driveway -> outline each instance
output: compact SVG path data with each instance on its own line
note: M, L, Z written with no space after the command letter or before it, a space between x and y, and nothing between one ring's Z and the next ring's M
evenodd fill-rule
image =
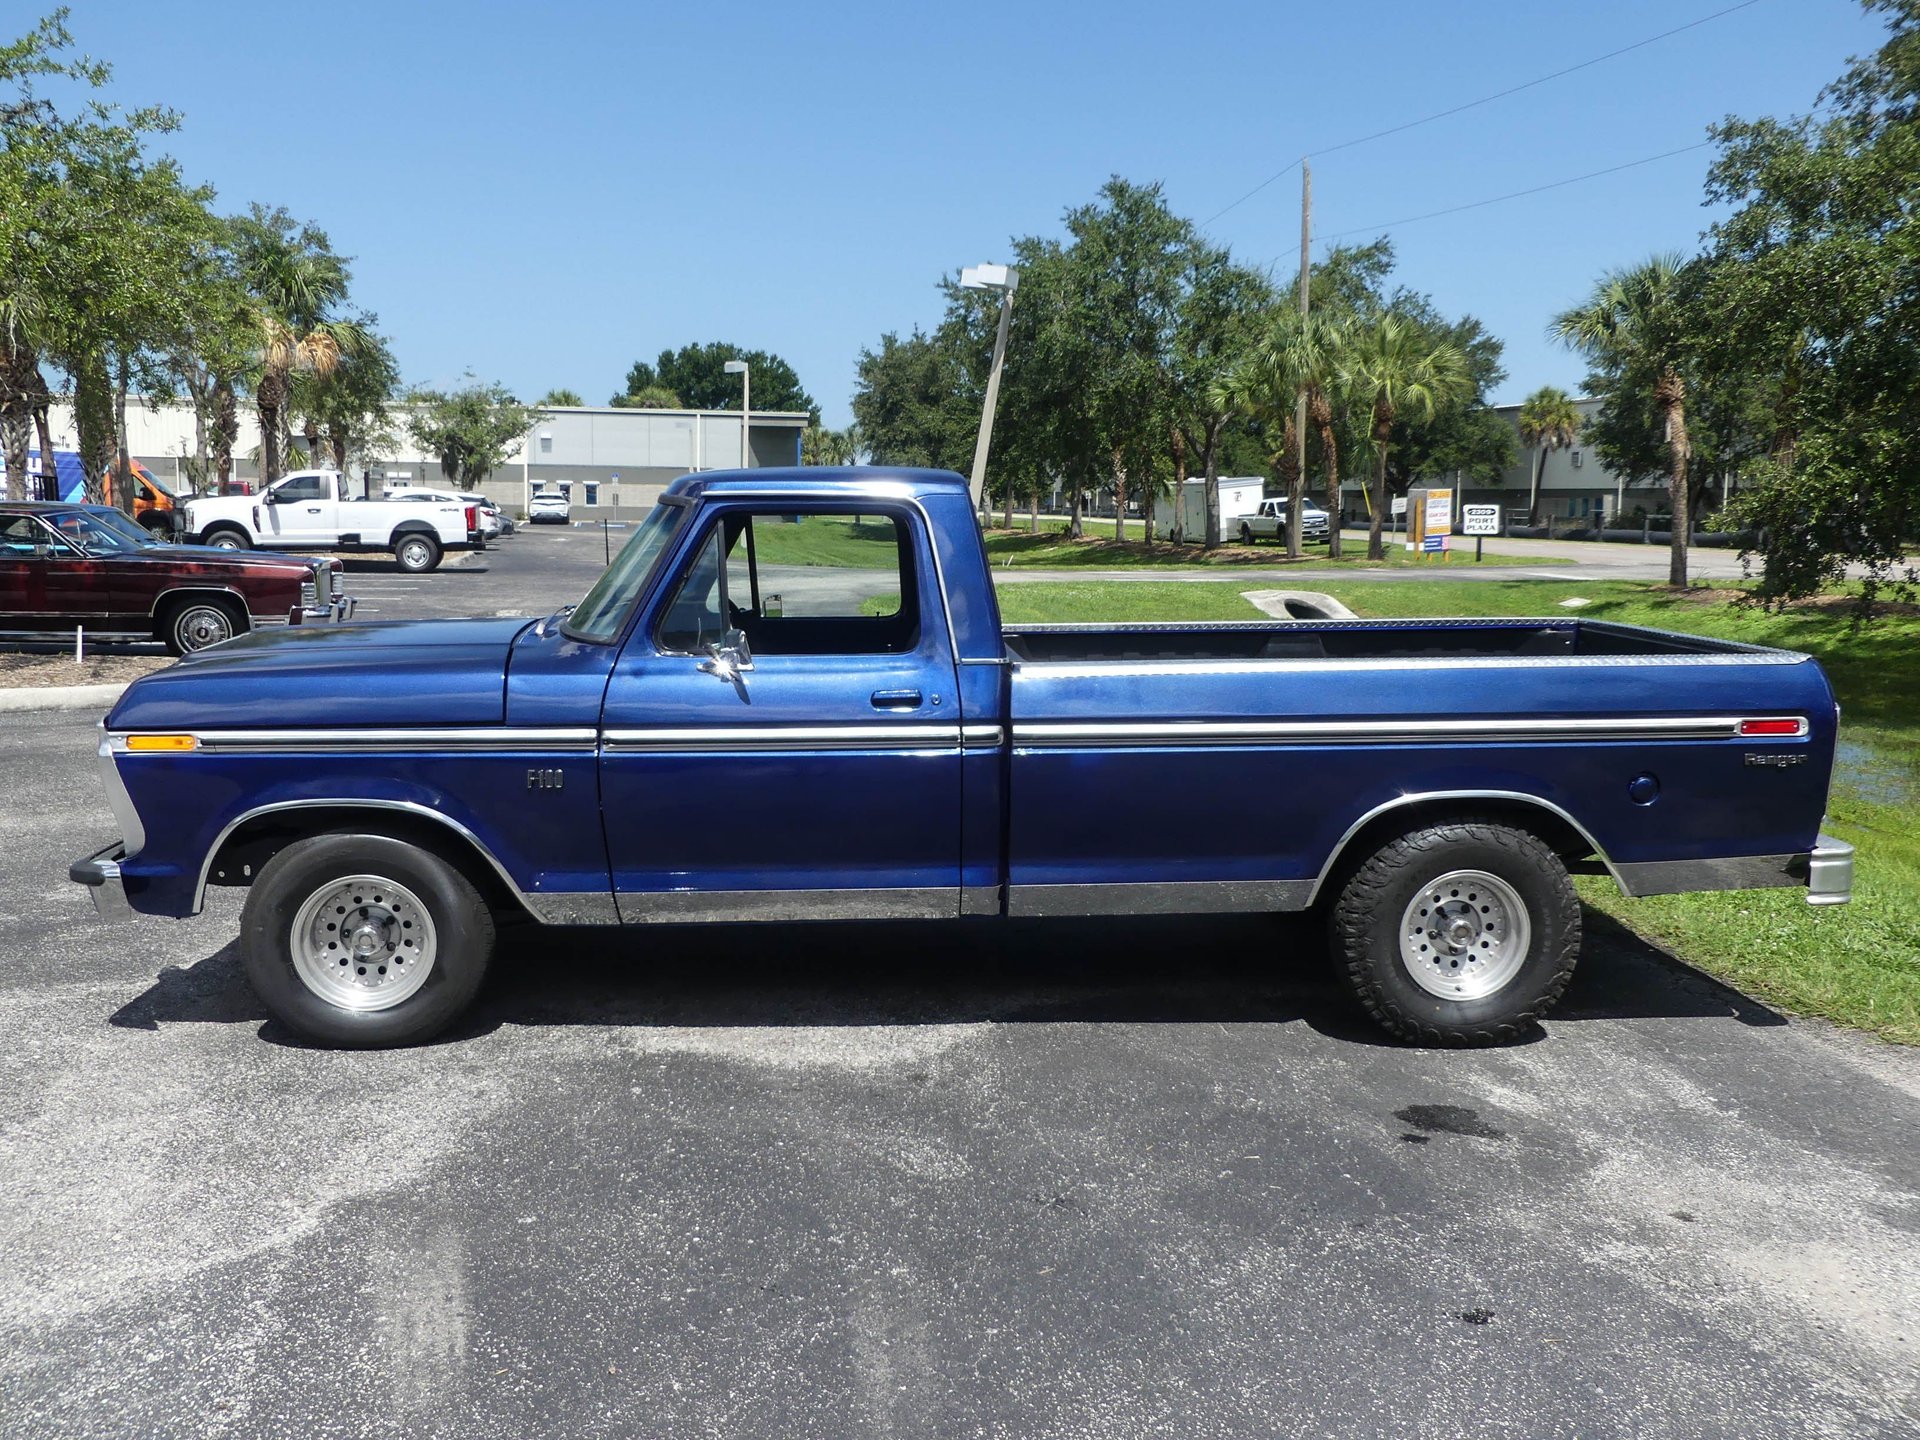
M1317 929L1304 919L684 930L510 932L476 1017L443 1044L382 1054L313 1051L264 1019L235 959L236 892L193 920L100 927L64 867L113 833L94 772L92 716L0 716L10 802L0 813L0 1094L0 1428L9 1436L760 1436L1913 1436L1920 1418L1920 1068L1915 1055L1782 1017L1670 960L1597 917L1567 1003L1529 1044L1464 1054L1383 1044L1330 982Z

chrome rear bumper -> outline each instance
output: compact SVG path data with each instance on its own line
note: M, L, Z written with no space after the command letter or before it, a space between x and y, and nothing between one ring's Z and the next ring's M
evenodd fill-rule
M1851 898L1853 884L1854 848L1851 844L1821 833L1809 858L1806 900L1809 904L1822 906L1847 903Z

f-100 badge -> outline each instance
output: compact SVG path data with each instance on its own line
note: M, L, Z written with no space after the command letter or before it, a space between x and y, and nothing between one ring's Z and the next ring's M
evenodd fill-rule
M564 771L558 768L539 768L527 770L527 789L532 790L556 790L564 787Z

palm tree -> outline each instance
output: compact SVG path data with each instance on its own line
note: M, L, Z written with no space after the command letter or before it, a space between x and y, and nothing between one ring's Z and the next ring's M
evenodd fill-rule
M1375 473L1368 559L1385 559L1381 522L1387 506L1387 470L1392 428L1397 418L1416 418L1421 424L1431 419L1439 406L1463 397L1472 389L1464 354L1450 342L1433 342L1420 328L1389 312L1354 333L1340 365L1340 382L1355 401L1369 410L1375 453Z
M1572 398L1557 387L1543 386L1524 401L1519 414L1519 431L1522 442L1534 451L1528 525L1539 526L1539 498L1546 457L1550 452L1571 447L1577 440L1583 419Z
M1592 365L1647 376L1652 399L1664 417L1669 456L1669 477L1672 518L1669 584L1678 587L1687 585L1690 512L1688 481L1689 440L1686 425L1686 383L1681 369L1685 346L1682 292L1688 265L1678 254L1664 254L1602 276L1584 304L1562 313L1552 322L1550 333L1584 356Z
M333 312L345 301L349 275L345 264L315 232L296 232L284 216L258 214L241 232L239 271L249 295L260 343L255 399L261 431L261 478L264 485L280 478L288 429L288 400L294 371L329 374L343 358L361 352L372 339L358 321L333 319Z
M1293 367L1294 353L1285 346L1262 345L1209 386L1209 403L1225 412L1236 412L1261 425L1263 433L1274 443L1268 459L1287 489L1291 503L1296 504L1303 477L1299 474L1296 410L1301 383Z
M1335 430L1336 407L1343 403L1342 369L1355 332L1351 317L1337 313L1311 312L1304 316L1291 305L1280 312L1275 325L1258 350L1262 357L1306 393L1308 426L1319 438L1325 469L1325 489L1328 514L1335 519L1329 533L1329 558L1341 555L1341 538L1337 520L1340 510L1339 446ZM1298 554L1297 525L1293 519L1301 510L1298 496L1290 496L1289 553Z

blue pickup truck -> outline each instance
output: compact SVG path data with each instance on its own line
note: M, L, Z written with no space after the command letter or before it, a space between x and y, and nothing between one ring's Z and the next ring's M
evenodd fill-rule
M246 635L135 682L104 720L99 755L121 839L71 868L103 914L194 915L211 884L248 887L241 926L245 971L274 1016L310 1038L345 1046L416 1042L450 1023L477 993L503 917L560 925L1013 917L1320 910L1340 973L1374 1019L1421 1043L1490 1044L1522 1033L1568 985L1582 941L1571 872L1609 873L1627 895L1795 885L1816 905L1849 899L1852 848L1820 834L1839 718L1825 675L1807 656L1574 618L1004 627L964 480L951 474L864 467L711 473L678 480L581 602L545 619L392 622Z

